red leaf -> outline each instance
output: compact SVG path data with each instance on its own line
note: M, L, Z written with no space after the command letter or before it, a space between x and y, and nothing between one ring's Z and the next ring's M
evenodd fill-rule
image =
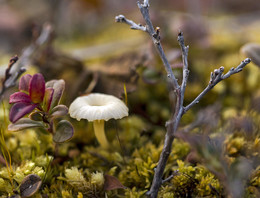
M32 77L30 74L27 74L25 75L20 78L19 85L19 89L20 91L24 91L29 92L29 82Z
M54 89L52 88L46 88L45 90L45 94L43 103L43 107L46 112L48 112L50 108L53 97Z
M29 94L33 103L41 103L43 100L45 92L45 82L44 78L42 74L38 73L38 74L33 75L29 83Z
M12 123L14 123L27 114L31 112L35 109L38 104L34 104L28 103L21 102L14 104L10 110L9 118Z
M104 190L108 191L116 189L126 189L126 187L121 184L121 183L116 177L108 175L103 176L105 177Z
M22 92L16 92L11 95L10 96L9 102L10 104L20 102L30 103L32 102L30 97L28 97L30 96Z

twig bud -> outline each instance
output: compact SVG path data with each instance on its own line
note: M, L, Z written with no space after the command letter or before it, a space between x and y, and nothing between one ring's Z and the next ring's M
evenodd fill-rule
M158 44L160 40L160 27L156 27L155 32L152 36L156 39L157 43L155 44Z
M118 22L125 22L125 16L123 15L119 15L115 17L115 21Z

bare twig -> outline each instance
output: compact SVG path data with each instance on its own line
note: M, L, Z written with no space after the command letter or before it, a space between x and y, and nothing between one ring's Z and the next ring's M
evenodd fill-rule
M131 26L130 27L130 28L136 30L140 30L146 32L146 27L141 25L142 24L137 24L131 20L127 19L126 19L124 15L119 15L115 17L115 21L118 22L125 23Z
M163 184L171 180L174 176L175 175L170 175L170 176L163 180L162 181L161 183Z
M10 79L11 74L10 73L11 68L18 60L19 59L17 55L13 57L12 57L9 62L8 66L5 72L5 78L3 82L4 84L6 82L9 77Z
M184 94L188 79L189 72L188 67L188 53L189 47L185 46L184 39L182 32L179 33L178 37L178 41L181 48L182 53L183 65L183 77L181 87L178 83L174 75L171 67L166 57L161 44L160 39L160 28L154 29L153 25L150 19L149 12L149 0L144 0L142 4L138 2L137 3L141 13L145 21L146 26L138 25L132 21L126 18L122 15L116 16L116 22L120 22L128 24L133 29L137 30L141 30L149 34L162 61L164 66L167 73L170 95L170 100L173 101L174 93L176 97L175 104L171 108L173 113L170 120L166 124L167 132L165 136L164 144L157 167L156 167L152 184L150 189L147 193L147 197L156 198L161 184L167 181L169 181L172 177L162 180L165 167L172 148L172 144L174 140L176 132L182 116L186 112L194 105L211 89L219 82L235 73L240 72L250 61L250 59L246 59L236 68L231 69L227 74L223 75L224 67L218 69L211 73L211 78L210 82L208 86L192 103L185 107L183 105L184 98Z
M149 7L149 0L144 0L144 3L141 5L144 7Z
M184 96L186 86L187 84L189 72L188 67L188 54L189 46L185 46L183 34L181 31L178 35L178 39L177 39L180 45L182 53L183 67L183 78L181 87L181 91Z
M175 177L173 176L179 175L179 170L176 170L172 173L174 174L172 174L168 177L166 179L162 180L162 184L163 184L169 181L173 178Z
M252 61L248 58L246 58L246 59L242 61L240 65L239 65L235 68L232 67L226 74L223 74L224 70L224 67L220 67L219 69L214 70L214 72L211 72L211 75L209 83L207 87L193 100L190 104L185 107L184 108L184 112L182 113L186 113L189 109L200 101L202 97L216 85L221 81L227 78L236 73L240 72L245 66L251 62Z
M163 150L160 157L155 173L153 180L152 186L150 190L147 195L151 197L156 197L160 186L162 182L163 173L170 153L171 151L172 143L174 139L174 133L177 129L182 113L183 100L184 94L180 94L181 92L181 88L176 79L174 75L170 65L163 50L160 40L160 30L157 26L156 30L155 30L150 19L148 7L150 2L148 0L141 4L138 1L138 6L145 20L146 24L146 31L149 35L153 41L153 42L164 65L165 69L167 73L170 95L170 99L172 102L174 97L173 92L177 97L176 107L172 107L174 114L172 115L170 120L166 123L167 131L165 138ZM122 22L130 25L133 30L132 26L136 27L135 23L130 20L126 19L123 15L116 16L116 22ZM133 28L136 29L138 28ZM187 67L182 67L185 68Z
M21 74L25 72L25 69L23 68L19 68L18 72L17 70L13 75L10 73L10 71L14 65L18 60L18 56L15 56L10 59L10 60L7 68L5 72L5 76L2 82L2 88L0 92L0 102L2 99L3 95L6 90L14 86L15 86L16 83L15 83L18 78L19 78Z

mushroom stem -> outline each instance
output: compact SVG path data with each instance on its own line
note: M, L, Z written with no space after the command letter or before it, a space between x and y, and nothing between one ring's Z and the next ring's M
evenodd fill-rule
M94 132L96 137L98 141L102 147L106 148L110 145L109 144L106 137L104 130L104 120L95 120L94 123Z

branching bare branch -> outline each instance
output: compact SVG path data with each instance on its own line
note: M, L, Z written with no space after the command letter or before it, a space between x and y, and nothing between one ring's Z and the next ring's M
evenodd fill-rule
M205 89L195 100L185 107L183 106L185 89L187 84L189 74L188 65L188 56L189 46L185 46L184 39L182 32L179 33L178 37L178 41L181 48L182 53L183 67L183 77L181 87L178 83L176 78L173 73L172 69L166 57L161 44L160 39L160 28L158 27L154 28L149 15L149 0L144 0L142 4L137 2L138 6L146 24L145 26L139 25L121 15L116 17L116 22L120 22L128 24L132 29L141 30L148 33L151 38L158 53L162 61L164 66L167 73L169 87L170 97L171 102L173 98L172 93L175 93L176 99L175 106L171 107L173 112L170 120L166 124L167 132L165 136L163 149L160 155L160 159L156 168L152 184L150 190L145 194L151 198L156 198L161 184L165 182L170 180L173 176L171 176L163 180L163 176L165 167L169 156L171 152L173 142L175 137L175 133L178 127L182 116L186 112L193 106L210 90L219 82L227 78L233 74L240 72L250 61L250 59L246 59L238 66L232 69L224 75L224 67L220 67L220 68L211 73L210 81L208 85Z
M214 72L211 72L211 75L209 83L207 87L193 100L190 104L185 107L183 113L186 113L189 109L200 101L202 97L216 85L221 81L227 78L236 73L241 72L244 67L252 61L248 58L247 58L241 62L240 65L239 65L235 68L232 67L226 74L223 74L224 70L224 67L220 67L219 69L215 69Z

